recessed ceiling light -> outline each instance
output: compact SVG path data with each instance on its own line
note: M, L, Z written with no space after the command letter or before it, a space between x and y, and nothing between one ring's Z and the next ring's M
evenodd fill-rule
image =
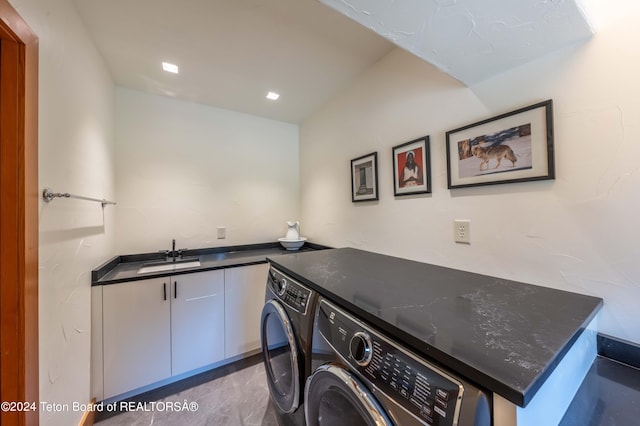
M162 66L163 70L172 73L177 74L179 73L179 69L177 65L171 63L163 62L162 61Z
M277 93L269 91L265 98L272 100L276 100L278 99L280 95Z

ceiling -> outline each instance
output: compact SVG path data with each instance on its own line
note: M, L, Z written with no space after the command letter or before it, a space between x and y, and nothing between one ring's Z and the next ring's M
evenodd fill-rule
M358 76L387 54L397 44L429 62L466 84L481 80L567 44L589 36L592 32L580 7L570 0L360 0L73 0L117 85L291 123L299 123L348 86ZM177 64L181 69L179 75L167 73L160 67L163 61ZM265 98L268 91L278 92L281 96L276 102Z
M355 78L393 49L394 44L314 0L73 0L117 85L152 93L165 95L287 122L299 123L342 90ZM177 64L181 70L178 75L170 74L160 69L163 61ZM276 102L265 98L268 90L278 92L281 96Z
M584 40L593 35L594 31L580 0L358 0L319 0L423 59L467 85L479 82L519 65L526 63L549 52Z

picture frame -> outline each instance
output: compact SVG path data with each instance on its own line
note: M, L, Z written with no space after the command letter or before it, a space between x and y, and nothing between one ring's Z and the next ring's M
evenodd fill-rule
M446 132L447 176L449 189L486 185L553 179L555 178L553 117L552 99L541 102Z
M399 145L392 148L393 171L394 183L394 196L401 196L427 193L431 193L431 176L430 153L430 139L428 135Z
M351 160L351 176L352 202L370 201L379 199L378 190L378 178L377 151Z

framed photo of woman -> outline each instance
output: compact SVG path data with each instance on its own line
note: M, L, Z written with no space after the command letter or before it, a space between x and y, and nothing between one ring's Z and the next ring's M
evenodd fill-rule
M398 196L425 193L431 193L430 147L429 140L429 135L424 137L410 141L392 148L392 152L394 176L394 195Z

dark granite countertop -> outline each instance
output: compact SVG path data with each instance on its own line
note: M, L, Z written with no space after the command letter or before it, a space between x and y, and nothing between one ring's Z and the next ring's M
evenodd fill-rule
M284 257L269 257L270 261L277 267L428 358L523 407L527 404L584 329L602 306L602 299L594 297L426 264L349 248L344 248L294 254Z
M149 253L115 256L92 271L92 286L110 284L198 272L233 267L265 263L267 256L276 256L307 251L321 250L327 247L307 242L297 251L286 251L278 242L269 243L188 250L184 251L183 256L188 258L195 257L200 261L200 266L169 271L143 273L139 275L138 270L146 263L166 259L162 253Z

